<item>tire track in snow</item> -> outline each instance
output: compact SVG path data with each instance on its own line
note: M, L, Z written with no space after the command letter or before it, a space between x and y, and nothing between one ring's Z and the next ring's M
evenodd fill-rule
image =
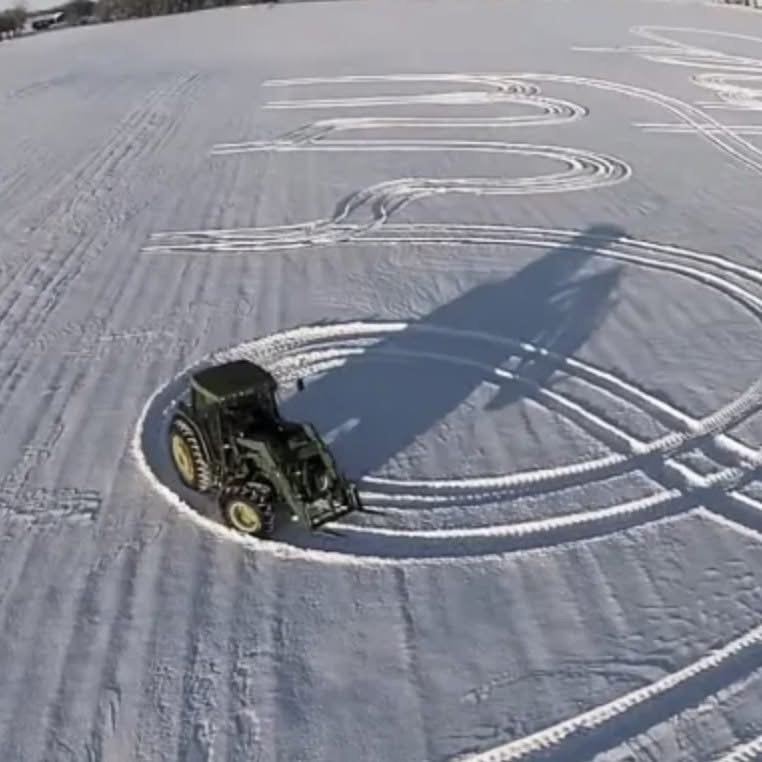
M127 162L136 166L141 157L155 151L175 125L177 117L168 110L166 98L183 97L196 80L198 75L185 75L167 91L159 91L129 117L125 127L118 132L119 139L106 145L84 169L81 190L65 194L68 200L61 208L53 210L59 218L66 219L79 235L67 237L72 241L58 254L56 247L63 233L60 227L52 240L43 238L37 245L48 252L43 259L27 259L9 281L0 288L0 322L7 330L0 333L0 352L10 359L13 354L11 348L24 334L41 332L47 319L59 304L63 293L106 245L120 220L109 205L106 209L106 224L100 224L85 235L86 226L77 223L77 214L81 212L83 220L88 220L95 204L104 197L99 187L111 177L118 177L120 182L125 182L123 168ZM33 360L28 343L22 341L23 347L16 352L0 385L0 391L7 402L15 383L28 371ZM24 315L24 331L18 330L12 315ZM142 130L147 139L136 141Z
M95 760L126 757L132 750L134 739L126 724L134 710L130 703L136 694L138 676L135 671L136 660L140 660L139 651L133 655L131 651L142 645L141 638L154 598L145 595L145 590L154 590L161 546L155 541L162 535L162 529L146 536L146 527L139 521L135 537L126 546L119 546L114 553L123 565L120 592L111 626L97 689L89 695L97 697L85 746L87 758Z
M235 590L235 605L228 638L227 659L231 674L224 682L228 689L226 733L221 738L224 753L218 755L220 762L260 762L263 756L262 739L263 732L262 719L263 704L270 701L276 692L271 680L276 671L268 668L273 660L275 647L272 637L273 614L269 598L262 599L262 591L272 590L273 579L270 566L260 558L236 549L235 554L238 569ZM261 612L253 625L249 614L255 609ZM276 737L270 727L269 738Z
M272 680L269 711L264 717L261 750L263 756L277 759L282 747L278 739L287 738L288 734L280 725L284 725L290 730L293 726L280 710L279 702L287 697L288 714L299 713L299 704L294 695L294 684L299 688L310 683L309 656L295 650L289 631L290 616L284 604L288 582L288 573L284 565L267 563L271 569L270 586L271 596L268 607L268 618L266 627L267 649L264 653L269 657L268 674L272 675ZM288 662L289 668L286 677L278 666ZM243 762L249 762L248 754L243 757Z
M482 500L486 501L505 499L518 493L526 494L547 492L552 489L562 489L597 478L608 478L646 465L647 459L660 452L666 453L688 447L694 439L706 436L705 429L677 441L663 438L650 446L629 436L612 424L607 424L575 403L569 403L562 395L554 394L554 398L561 404L548 404L549 409L554 409L582 428L600 434L599 439L613 449L616 454L587 462L495 477L478 477L444 480L397 480L367 477L362 481L371 488L364 492L365 499L377 503L384 501L404 511L406 503L416 507L418 511L436 509L444 505ZM495 536L501 534L501 528L492 526L481 529L412 531L379 529L336 522L333 526L349 531L415 537ZM459 358L448 358L453 364L474 364ZM494 369L479 365L485 372L485 381ZM511 374L504 375L522 383L522 377ZM312 368L302 365L301 372L311 374ZM401 492L406 487L413 487L420 492ZM544 395L538 393L535 398L541 403L545 402ZM423 359L443 359L422 354ZM586 419L591 419L594 425L590 426ZM386 486L387 492L379 491ZM252 359L259 360L255 353ZM660 446L666 443L670 448ZM609 429L613 436L608 436Z
M568 101L542 97L539 86L519 81L512 81L507 77L497 81L467 74L457 75L423 75L385 75L364 77L363 82L395 82L436 83L445 82L450 85L466 84L484 88L479 90L432 92L411 95L359 96L336 98L306 99L271 101L264 105L264 110L345 109L361 108L365 109L390 106L438 105L447 106L479 106L501 104L524 105L539 109L541 113L535 116L528 115L497 117L498 123L507 126L526 125L535 126L548 123L557 124L559 118L572 121L586 115L586 109ZM462 117L432 118L420 117L404 118L368 117L368 122L374 126L386 122L392 125L415 126L427 122L429 126L450 126L453 122L461 126L491 126L496 118ZM292 80L270 80L263 83L264 87L291 86ZM320 129L331 126L331 120L325 120L315 124ZM331 83L348 82L348 77L331 78ZM312 84L313 81L299 80L299 84ZM312 132L314 127L301 128ZM220 144L226 147L241 144Z
M93 177L109 159L117 147L123 144L125 139L129 139L135 126L144 116L146 108L159 103L166 93L165 87L158 87L146 95L141 103L129 111L126 115L115 127L99 149L90 153L76 168L64 174L59 181L44 186L46 192L38 211L39 218L48 219L56 215L62 215L71 208L72 200L91 186ZM21 216L30 199L23 195L23 190L29 185L10 182L3 187L0 197L4 209L9 208ZM25 263L24 256L15 260L16 265ZM58 201L62 197L70 200L64 202ZM35 193L40 190L34 187ZM15 206L9 205L15 202Z
M649 41L651 45L637 45L609 48L591 48L579 47L574 49L585 52L620 53L635 55L653 62L695 69L708 70L692 75L691 80L697 85L716 93L719 100L700 103L703 109L758 112L762 110L762 74L762 59L725 53L720 51L679 42L668 35L676 33L710 36L719 39L740 40L762 44L762 38L710 29L651 25L632 27L632 33ZM706 134L714 132L738 136L742 134L757 135L762 129L760 125L717 126L717 122L712 119L703 124L699 132ZM696 133L696 125L676 124L646 123L643 127L650 132L681 133Z
M46 468L38 476L40 486L35 486L35 480L29 479L23 490L17 492L8 503L14 514L31 526L62 522L97 525L104 494L99 490L82 486L49 487L44 485L71 484L72 462L76 463L80 452L79 441L67 442L64 436L70 436L77 428L78 418L68 413L71 399L77 395L88 378L87 370L69 367L54 354L54 371L49 374L43 362L34 368L35 378L47 380L48 388L37 397L34 393L34 386L22 386L23 391L32 404L23 408L32 419L43 421L52 420L55 426L66 420L66 429L62 425L38 462ZM25 417L13 414L19 412L10 404L11 410L5 420L10 432L24 425ZM96 468L83 475L86 485L91 477L96 484L101 478ZM22 377L16 380L20 384Z
M3 578L0 587L0 623L4 619L6 607L22 577L31 552L36 533L31 535L26 531L19 531L17 527L3 527L4 536L9 549L4 552L2 560Z
M570 535L595 533L595 526L604 525L610 532L612 522L632 523L635 516L652 512L675 511L673 504L682 494L675 490L601 511L592 511L557 519L547 519L515 525L492 527L484 531L476 530L463 530L443 531L432 535L435 540L444 541L445 549L451 549L453 537L464 541L471 534L478 539L489 540L500 538L509 540L513 548L542 546L542 537L549 543L563 542ZM231 532L221 525L197 513L160 482L155 481L142 448L144 417L139 426L134 443L134 452L142 468L147 469L152 483L184 512L214 531L243 542L260 546L260 542ZM153 407L164 412L173 397L173 393L166 393L148 402L147 408ZM323 554L314 549L301 552L315 560L319 557L329 560L337 556L331 553ZM405 532L390 532L386 535L378 529L379 544L388 548L390 534L396 534L404 538ZM239 348L226 358L243 356ZM278 342L276 351L279 356L283 351L283 344ZM150 426L152 430L161 425L158 421L153 421ZM262 548L273 548L272 543L261 543ZM417 538L426 537L426 533L412 534ZM584 465L573 467L584 473ZM538 481L542 478L541 474L535 477ZM329 326L328 331L337 329ZM260 354L256 359L263 360ZM404 555L411 554L409 549Z
M207 733L211 734L212 742L217 726L197 724L199 711L216 707L216 678L217 666L213 659L207 659L206 649L202 642L204 637L209 635L201 625L205 620L210 607L215 583L214 547L217 543L215 538L201 535L199 547L189 557L193 568L189 576L191 583L180 622L186 619L184 631L179 636L165 663L169 668L176 667L175 682L176 693L172 701L172 709L168 710L171 731L163 740L176 749L171 758L192 762L208 762L211 746L207 746Z
M153 762L161 758L161 738L167 730L170 721L166 717L166 706L162 703L163 693L161 689L165 679L169 679L170 674L160 661L160 650L165 631L167 612L166 599L173 600L172 589L167 590L168 582L177 572L176 565L178 556L188 553L188 546L185 535L172 527L163 532L156 545L156 565L154 582L147 588L152 592L144 604L149 610L148 631L144 647L140 649L141 661L140 667L129 665L139 683L136 692L139 697L137 717L134 723L134 736L131 743L131 753L136 761ZM152 731L156 731L156 737L151 736ZM169 608L170 617L173 611Z
M646 133L663 134L695 134L694 128L679 124L639 122L633 125L640 128ZM728 129L739 135L749 135L757 136L762 135L762 126L744 125L728 125ZM707 125L706 130L710 132L717 132L717 128Z
M240 647L233 663L233 682L232 703L233 719L229 737L234 739L228 749L228 753L225 759L249 762L258 762L262 757L262 737L261 724L256 707L260 700L256 688L256 680L254 676L254 669L251 665L255 655Z
M735 277L747 276L756 284L760 277L756 271L728 262L714 255L707 255L672 246L663 246L627 239L617 244L617 249L589 246L589 252L652 268L665 270L698 280L702 284L714 287L743 304L755 317L759 316L762 303L748 291L711 272L681 262L701 263L702 267L728 271ZM760 463L759 453L728 438L721 432L758 407L761 400L757 383L738 400L703 421L697 421L654 398L650 397L650 407L680 422L687 431L674 433L648 444L631 442L632 453L644 456L675 451L709 435L717 435L716 445L729 457L734 458L744 467ZM562 246L561 232L491 226L484 226L476 232L470 225L468 237L454 238L459 226L449 226L437 237L436 226L390 226L390 241L463 242L484 242L493 243L502 241L553 248ZM513 488L535 482L538 490L546 488L549 475L562 478L586 471L576 465L568 472L517 474L513 483L503 484L501 476L493 480L474 480L457 482L462 496L463 487L487 490L500 486ZM280 367L292 351L288 334L277 336L271 343L266 339L252 344L260 346L254 358ZM323 370L341 362L341 351L332 353L324 347L313 353L312 359L297 358L298 371L303 371L307 362L323 361ZM575 370L584 370L588 380L603 377L609 387L622 388L622 384L609 374L605 374L575 361ZM335 327L308 329L326 333L323 338L334 335L342 341L355 330L351 325L340 330ZM612 456L595 465L605 471L627 459L622 456ZM630 385L625 385L629 399L649 400L649 395L639 392ZM431 488L431 481L426 480L409 483L417 489ZM719 481L740 476L732 471L725 471ZM715 484L695 479L697 485L712 489ZM657 260L653 254L675 258L677 262ZM662 496L665 502L673 501L674 495L668 492ZM654 507L650 499L637 505ZM405 324L386 328L400 330L407 328ZM633 506L626 506L624 513L629 513ZM483 237L478 240L474 237L477 232ZM611 516L604 511L600 516ZM394 496L399 501L400 496L397 492Z
M397 180L379 184L353 194L345 205L332 217L298 225L220 230L203 230L154 234L142 251L157 253L255 252L333 244L354 239L386 223L391 213L414 200L441 192L500 193L555 192L588 188L624 181L631 174L628 166L618 160L594 154L550 147L497 144L490 149L486 142L470 141L390 140L366 141L360 140L330 141L323 138L336 130L366 129L373 126L394 126L393 120L361 118L325 120L290 133L273 141L252 141L236 144L219 144L213 151L227 153L244 151L317 150L349 151L354 150L437 150L506 150L543 152L567 163L569 175L562 173L542 179L523 178L505 182L501 188L476 179L469 181L425 180ZM524 81L548 82L595 88L659 105L679 117L682 122L702 134L719 149L732 156L754 172L762 174L762 151L696 107L658 92L600 79L538 73L486 74L454 74L354 75L331 78L306 78L265 82L270 86L326 84L363 84L383 82L467 82L499 86ZM319 105L348 108L350 104L362 105L365 100L356 98L325 101L300 100L276 102L282 108L313 108ZM353 211L364 206L371 206L374 219L362 225L347 225L345 221ZM458 127L458 121L442 119L435 126ZM433 120L421 119L420 126L431 126ZM405 127L413 126L416 118L405 119ZM431 95L444 98L447 94ZM484 97L485 93L470 94Z
M4 479L0 480L0 515L10 522L22 523L29 529L49 524L88 523L94 520L100 508L102 495L96 490L73 487L30 487L34 471L51 457L54 448L64 430L61 416L48 409L46 418L53 419L49 429L40 437L34 437L30 443L22 448L21 457Z
M152 251L257 251L360 240L378 245L408 243L439 245L512 243L559 248L567 243L555 238L561 232L493 226L389 225L389 215L418 196L443 188L416 186L405 180L378 184L353 195L328 219L299 225L162 234L154 235ZM497 488L508 491L530 486L538 492L548 489L555 478L562 485L572 479L600 477L632 464L636 457L666 456L699 439L719 433L759 405L760 389L753 387L735 403L702 421L683 421L689 431L676 432L651 443L638 442L588 410L542 388L535 390L544 403L559 409L578 424L596 431L615 450L625 450L595 462L512 475L506 483L506 476L436 484L439 489L458 483L454 498L463 498L465 490L477 488L486 494ZM486 84L504 92L429 93L419 96L394 96L273 102L273 108L347 108L395 105L474 103L496 98L511 100L510 88L531 77L570 84L582 84L660 103L690 121L697 112L692 107L660 94L605 81L540 75L486 75L418 75L362 76L275 81L271 85L315 84L322 82L360 83L393 81ZM332 132L398 126L451 127L470 120L395 118L326 119L288 133L275 141L217 145L213 153L290 150L411 150L453 148L481 150L516 145L462 141L390 140L331 140ZM717 289L751 309L755 316L762 314L759 300L727 277L728 269L734 278L747 276L750 270L728 263L720 257L626 240L636 251L588 246L587 252L686 276ZM599 511L552 521L553 531L630 517L657 507L669 512L683 490L666 489L645 499ZM729 468L709 481L676 464L668 465L682 488L714 489L723 484L732 488L743 477L746 461L740 470ZM458 530L401 531L348 525L341 528L354 534L444 539L458 536ZM302 371L320 372L341 364L353 351L331 350L324 347L303 363ZM441 496L420 494L421 488L431 491L433 481L407 483L419 495L394 491L392 501L406 500L425 504ZM720 441L726 455L737 456L740 449L753 464L760 461L757 452ZM368 204L374 218L363 226L347 222L352 214ZM460 537L505 535L505 527L460 532ZM521 537L552 528L543 522L529 522L517 532ZM579 118L568 106L559 106L554 115L545 105L541 119L552 119L567 109L566 118ZM733 154L735 148L725 139L719 137L714 143ZM530 98L540 92L535 84L527 83L533 92L517 94L519 98ZM515 380L511 374L501 369L482 369ZM726 270L718 276L706 269L718 268ZM653 255L657 250L662 260L654 264ZM696 260L710 267L696 268ZM661 406L652 397L652 408ZM528 147L543 151L549 147ZM477 192L487 192L482 184Z
M173 547L168 547L157 594L158 616L150 637L151 649L144 676L152 707L148 709L145 700L138 723L139 735L134 754L136 759L147 760L175 758L197 762L206 758L200 755L195 736L199 708L205 708L207 698L214 696L214 682L206 682L216 669L213 664L211 674L204 671L208 664L205 653L197 648L200 637L210 635L205 628L195 629L205 622L206 613L211 603L210 594L213 588L212 566L214 538L192 535L189 547L188 536L181 528L173 527ZM177 557L187 558L191 569L177 569ZM177 751L168 758L166 748L173 748ZM204 738L202 733L198 740L203 744Z
M415 624L412 611L413 605L409 590L409 585L404 567L399 567L394 570L394 580L400 607L400 618L402 627L400 647L402 665L408 677L414 694L414 702L417 713L415 726L420 730L424 748L424 759L429 760L433 758L431 743L432 734L427 719L422 680L423 676L417 652L417 640L415 630Z
M441 118L398 117L325 119L292 131L274 140L219 144L212 149L213 156L249 152L309 151L370 152L471 151L536 157L556 161L566 166L566 170L544 176L507 179L481 178L403 178L380 183L352 194L331 217L297 225L269 227L245 230L187 231L154 234L142 251L151 253L227 251L243 236L248 250L264 251L280 247L293 248L338 242L386 224L390 216L412 201L445 193L459 193L481 195L518 195L585 190L618 183L629 178L631 170L624 162L592 151L498 141L415 139L330 139L333 133L392 128L419 129L425 128L448 129L481 127L490 128L560 124L578 120L586 114L586 109L570 102L540 96L537 86L513 82L504 77L499 80L459 75L448 78L448 83L463 82L492 88L494 92L437 93L418 96L391 96L380 99L331 99L327 101L278 101L268 104L274 108L342 108L425 103L440 105L475 105L502 103L534 106L542 112L536 116ZM368 221L344 227L348 219L362 210L371 214ZM410 79L417 82L441 81L442 77L414 74ZM389 76L382 81L398 81L398 77Z
M326 221L319 220L306 226L285 226L273 228L245 229L222 231L191 231L185 242L174 241L176 248L187 250L209 251L209 244L220 244L219 251L257 251L362 239L370 229L375 234L394 211L420 195L424 189L374 186L350 200L336 218ZM552 747L564 740L563 754L567 752L568 738L586 748L588 744L596 745L595 735L578 742L580 729L600 725L609 730L617 722L632 722L633 710L642 712L634 721L643 723L644 706L657 705L656 712L664 712L659 700L665 695L664 703L669 703L674 694L686 688L688 693L706 677L721 680L727 676L729 657L720 661L721 670L708 656L684 670L651 686L632 693L612 704L555 726L537 740L538 746L533 747L529 736L529 752L523 747L520 756ZM762 167L755 155L756 149L718 123L708 120L698 124L698 111L679 101L638 88L620 87L606 81L564 77L552 77L553 81L597 87L659 103L680 116L689 124L704 126L705 136L719 148L742 162L753 171L760 172ZM723 433L735 420L747 414L759 404L759 389L752 387L748 393L716 413L698 422L684 421L686 431L677 432L644 445L654 453L671 453L698 436L719 436L731 460L742 450L747 458L752 453L752 466L759 456L744 445L737 446ZM739 468L728 468L719 474L701 480L689 470L683 470L689 483L693 481L703 489L733 486L748 474L750 464L742 460ZM727 280L693 267L693 277L715 287L749 307L749 292ZM365 205L373 207L374 218L369 227L345 224L351 213ZM281 146L279 150L302 150L307 141L319 142L328 131L314 133L290 138L291 144ZM462 238L439 232L446 241L416 238L414 242L455 244L464 242ZM618 252L619 259L645 265L643 253ZM692 269L676 263L662 263L661 269L686 275ZM752 646L755 650L754 659L758 658L759 644L758 637L750 647L742 644L741 651L747 656ZM330 150L344 150L351 141L337 142ZM420 146L408 140L403 150L417 150ZM377 150L389 150L387 141L377 141ZM382 244L393 241L377 236L370 242ZM264 150L264 145L250 145L244 150ZM320 362L331 364L336 358L324 358ZM684 497L681 490L675 490L676 498ZM429 233L435 239L438 233L430 229ZM696 427L702 428L703 434L696 434ZM753 311L758 315L756 305L752 303ZM335 101L329 106L339 107ZM305 150L315 150L313 145ZM389 225L383 232L389 233ZM158 234L168 236L181 234Z
M58 536L55 524L48 526L32 521L26 526L10 565L6 564L5 584L0 600L0 631L9 643L17 640L12 634L22 618L28 614L35 601L27 599L23 592L28 576L37 574L54 599L53 604L57 603L55 583L49 584L45 575L45 569L39 566L39 557L51 558L50 553L54 554L58 544L56 540ZM11 516L15 524L20 499L27 499L31 493L27 486L36 467L48 459L64 430L60 419L53 416L50 429L43 429L43 435L32 439L31 443L23 448L20 458L2 484L2 501L13 509ZM79 558L79 554L69 554L59 568L59 574L64 578L70 563ZM5 673L7 680L12 681L12 669L18 666L17 659ZM48 494L61 494L55 490ZM37 635L45 634L38 630Z
M183 705L179 722L180 730L177 759L189 762L213 762L216 739L225 720L219 708L220 694L223 689L221 674L224 666L225 643L237 601L229 594L235 583L233 573L237 566L226 545L215 539L204 553L208 562L204 566L208 569L196 591L197 599L193 601L195 613L188 635L187 660L183 688Z
M588 364L562 357L544 349L510 339L489 334L434 326L399 323L352 323L327 327L319 326L316 335L310 337L307 330L298 329L293 333L294 345L280 344L276 355L260 349L260 342L256 341L219 355L214 361L221 361L230 356L247 356L273 366L287 385L292 384L296 376L324 372L373 350L373 344L364 339L375 334L379 339L398 332L417 332L502 345L511 352L552 359L571 376L584 378L591 388L602 389L613 399L629 403L636 409L678 422L684 433L672 433L651 443L643 442L625 432L615 424L604 420L561 395L537 389L536 398L568 413L571 419L579 418L579 425L596 432L613 449L619 449L631 456L643 456L685 448L688 444L721 428L728 428L762 401L762 391L754 384L739 403L735 402L702 420L692 418L625 382ZM366 477L365 484L413 486L419 489L442 487L487 489L501 486L503 477L444 480L398 480L376 477ZM477 366L485 372L485 380L508 379L532 385L519 374L503 370L456 355L383 350L382 355L416 357L456 364ZM735 462L759 463L757 451L718 433L718 443ZM619 396L613 390L619 386L627 393ZM607 384L599 388L595 382L601 377ZM356 338L344 330L356 331ZM338 338L333 342L329 340L332 333Z
M301 557L316 561L359 564L409 561L414 562L435 561L448 557L495 553L546 547L556 544L608 534L614 531L684 512L687 508L685 490L674 489L610 508L583 512L562 517L477 529L411 531L344 526L343 529L362 539L357 548L342 547L336 552L327 552L316 547L302 550L268 542L260 542L233 532L197 513L166 489L162 488L185 513L215 532L241 543L291 557ZM381 556L368 556L368 539L374 535L379 539L373 548ZM396 552L390 540L406 541ZM475 548L466 542L474 538L480 542ZM428 540L429 549L420 544ZM700 485L700 489L708 489L710 485ZM444 556L430 556L439 552ZM701 499L698 492L694 500ZM341 557L348 552L353 555Z
M68 537L55 533L38 532L27 557L23 572L5 610L5 617L0 630L5 647L0 653L0 667L7 690L3 691L5 701L22 691L25 701L14 701L7 712L0 710L0 759L24 759L29 737L35 739L39 729L37 718L28 712L28 705L40 706L40 695L48 696L49 660L57 655L57 644L47 642L58 625L69 616L68 607L64 605L67 583L73 577L87 552L87 546L78 546L79 550L73 550ZM46 564L40 564L40 556L45 559Z
M655 91L600 79L571 76L567 75L531 74L523 75L541 81L551 81L561 84L580 85L611 92L635 99L644 100L664 108L672 113L721 151L731 157L748 170L758 175L762 173L762 151L721 123L697 108L676 98Z
M619 698L537 732L482 753L457 757L464 762L509 762L527 759L535 761L544 760L588 759L653 725L656 720L675 713L675 707L689 706L699 697L715 692L762 665L762 626L758 626L722 647L649 685L626 694Z
M130 555L135 558L135 579L132 585L136 595L129 603L124 598L113 624L112 640L117 639L117 650L107 653L100 680L100 688L89 693L89 699L99 699L92 709L90 734L84 732L76 738L76 743L95 759L119 759L129 757L134 751L137 735L136 723L139 707L137 700L141 694L141 668L147 653L147 636L152 618L161 614L154 610L156 585L163 549L163 529L160 525L147 534L144 525L134 539L117 546L115 550L104 556L101 562L102 566L110 566ZM54 743L60 745L61 733L54 736ZM67 741L69 748L75 745L74 738ZM47 756L38 761L46 762Z
M599 188L625 181L631 174L630 168L620 160L590 151L545 146L487 141L382 140L378 141L337 141L274 149L270 143L260 150L348 151L352 150L389 152L402 151L482 152L548 159L566 165L565 171L537 177L533 176L508 179L476 178L441 179L431 178L406 178L382 182L352 194L331 218L315 220L298 226L222 231L196 231L152 234L150 243L141 250L148 253L228 253L266 251L283 248L293 249L351 241L383 226L391 216L412 202L434 195L455 193L482 196L571 192ZM371 219L358 223L348 223L349 218L361 211L367 211Z
M90 569L83 579L79 594L71 600L65 621L58 629L59 641L65 643L63 654L52 673L53 686L48 693L52 698L46 703L42 722L36 717L37 735L42 743L40 762L45 762L61 744L95 759L103 758L104 737L100 732L110 724L101 726L99 720L111 715L111 697L122 694L117 682L107 674L115 672L112 647L121 650L121 640L130 624L123 621L123 607L132 608L136 592L136 575L139 579L145 571L139 563L140 527L126 549L118 547L110 560L92 559ZM104 618L112 620L106 628L100 626Z
M65 357L67 367L71 367L71 359L95 359L105 357L121 344L136 344L140 350L137 361L153 362L152 352L164 349L166 353L188 351L189 347L170 341L172 332L151 330L123 331L108 331L109 327L119 315L119 309L128 311L128 320L131 324L134 315L125 304L130 293L145 296L145 283L138 289L139 281L145 279L145 274L135 267L129 258L122 257L116 267L110 270L111 276L102 294L108 302L111 295L111 311L105 313L95 305L82 320L64 323L62 328L50 327L51 321L47 320L46 327L34 343L34 350L43 355L49 343L76 342L80 348ZM157 167L144 162L138 171L120 177L116 186L125 185L127 200L125 218L130 217L148 207L164 193L160 184L164 170L161 164ZM157 112L161 117L158 125L151 128L157 130L158 142L153 140L154 135L147 135L145 142L154 155L159 154L166 142L173 138L184 113L192 102L192 98L173 104L163 104ZM144 177L153 187L154 192L133 202L134 195L130 189L129 182L134 177ZM129 250L133 248L133 234L124 234L125 228L123 224L118 231L119 243ZM165 121L164 112L170 120L167 129L159 129ZM125 198L111 189L109 195ZM114 247L113 235L106 245ZM189 91L187 87L179 94L184 96Z
M198 762L212 762L213 747L218 730L218 719L217 700L219 667L214 657L203 653L208 649L199 641L194 644L188 659L188 671L184 679L183 704L180 722L180 741L177 759Z
M735 526L736 531L744 533L758 541L762 541L762 503L738 490L734 490L723 495L725 502L719 512L715 511L713 517L719 521L726 521Z
M716 762L753 762L762 756L762 735L748 742L735 747L735 748L723 756L718 758Z
M44 219L61 218L70 224L79 209L88 206L104 179L119 170L126 159L133 159L131 152L134 147L136 134L152 119L166 97L173 93L162 87L149 94L140 105L133 109L115 129L113 135L76 170L48 191L50 200L39 215ZM18 293L26 283L36 283L35 278L43 275L49 268L47 259L41 263L25 256L19 259L19 270L0 288L0 303L4 300L10 288L14 288ZM51 256L55 257L56 237L52 241L40 240L41 247L45 244Z
M748 470L762 463L760 453L728 437L722 432L761 406L760 383L754 384L739 398L703 420L697 420L605 372L578 361L568 361L564 370L581 373L590 384L602 380L610 394L624 387L628 401L658 412L661 418L671 418L683 429L648 443L639 442L577 406L574 414L609 434L607 444L628 450L591 462L507 476L454 480L410 480L396 484L391 480L365 479L375 492L365 497L378 498L380 487L391 489L390 502L407 500L424 504L445 496L464 499L468 490L479 490L482 494L497 490L509 491L528 486L539 492L570 479L591 478L625 468L637 459L657 455L666 457L712 436L716 447L735 464L710 479L702 478L682 466L677 469L681 489L668 489L646 498L606 509L516 525L469 530L404 531L344 525L344 532L388 538L392 536L441 540L506 537L520 540L512 549L536 546L528 539L545 535L549 542L563 541L563 531L575 537L586 536L597 526L605 532L613 531L608 524L632 526L649 516L661 518L675 513L687 486L699 492L724 488L732 492L747 475ZM248 355L280 372L281 380L289 383L298 373L324 371L341 364L351 352L362 353L367 347L351 347L351 340L365 331L393 332L411 329L405 322L383 326L358 324L308 327L265 338L211 358L216 361ZM711 287L742 304L756 319L762 314L762 301L734 280L760 282L760 273L717 256L625 238L616 244L583 247L590 253L684 276ZM398 225L386 228L383 236L369 237L375 243L425 242L430 243L509 243L552 248L567 245L563 238L569 231L513 228L509 226L443 226ZM416 490L411 495L401 492L403 487ZM542 354L543 348L521 347ZM559 405L568 404L556 394ZM486 336L474 334L474 338L484 340Z
M482 72L465 74L446 73L442 74L409 73L393 75L350 75L334 77L309 77L267 81L262 85L288 87L327 84L369 84L393 81L400 82L478 82L495 84L507 82L516 83L524 82L535 83L550 82L603 90L627 97L646 101L659 106L674 114L683 122L693 127L718 149L733 157L756 174L762 173L762 151L698 108L681 100L656 91L603 79L537 72L503 73ZM574 50L612 52L611 48L591 48L575 47ZM653 29L657 27L641 27L639 29Z

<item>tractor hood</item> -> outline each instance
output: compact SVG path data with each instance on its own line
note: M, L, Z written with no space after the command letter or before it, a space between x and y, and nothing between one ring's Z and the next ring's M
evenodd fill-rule
M308 424L286 422L282 423L277 433L266 440L272 456L279 460L294 462L305 461L315 457L323 458L327 455L326 451L312 426ZM247 436L238 437L239 444L248 448L255 447L259 437Z

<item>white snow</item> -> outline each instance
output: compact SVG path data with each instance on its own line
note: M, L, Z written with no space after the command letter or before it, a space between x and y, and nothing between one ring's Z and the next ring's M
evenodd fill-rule
M739 761L762 757L762 272L760 268L762 161L762 16L699 3L603 0L494 2L346 0L218 10L33 36L0 48L0 760L186 762L588 760ZM315 535L285 523L272 541L250 539L223 526L217 506L180 487L166 453L166 423L188 372L202 364L246 356L269 366L281 383L283 411L319 427L375 512L347 517Z

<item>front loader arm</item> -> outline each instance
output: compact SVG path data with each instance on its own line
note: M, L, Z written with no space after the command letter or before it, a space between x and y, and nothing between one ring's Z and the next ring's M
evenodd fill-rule
M307 506L299 499L286 476L272 455L266 444L260 441L241 437L237 442L243 451L248 451L249 455L255 462L257 468L272 485L282 501L286 503L302 524L309 528L312 524Z

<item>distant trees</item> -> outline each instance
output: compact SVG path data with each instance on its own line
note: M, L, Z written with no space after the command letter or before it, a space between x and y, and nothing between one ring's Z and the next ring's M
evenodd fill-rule
M79 23L81 19L92 17L95 12L96 4L95 0L72 0L58 9L63 12L65 21L69 23Z
M241 0L97 0L95 14L100 20L107 21L130 18L181 13L216 7L243 4ZM275 2L279 0L242 0L248 4L255 4L263 2Z
M0 39L10 36L16 36L23 28L27 19L27 14L26 10L21 4L11 9L0 13Z
M280 0L70 0L64 4L51 7L47 14L62 14L64 24L75 25L94 20L111 21L131 18L181 13L216 7L243 4L275 3ZM0 12L0 40L17 35L23 28L29 16L22 5L11 10ZM50 20L46 19L44 23L41 19L38 25L40 29L50 26Z

